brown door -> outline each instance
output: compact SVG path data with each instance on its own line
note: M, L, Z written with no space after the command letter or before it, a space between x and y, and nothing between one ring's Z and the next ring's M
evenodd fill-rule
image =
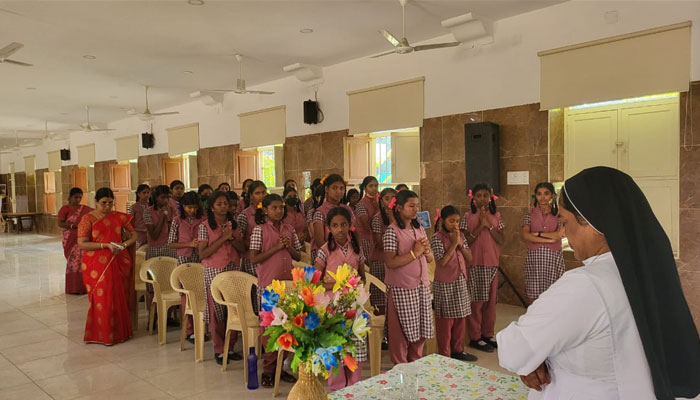
M127 203L129 198L130 182L130 168L129 164L110 164L110 184L115 196L115 210L126 213L127 211Z
M255 180L259 179L258 174L258 153L256 150L246 151L239 150L234 153L235 171L234 188L242 188L243 181L247 179L251 179Z
M166 158L162 160L162 182L164 185L168 185L174 180L179 180L184 181L183 161L182 158Z
M83 195L82 200L80 204L87 205L88 195L88 190L87 168L74 168L72 171L72 187L77 187L83 190Z

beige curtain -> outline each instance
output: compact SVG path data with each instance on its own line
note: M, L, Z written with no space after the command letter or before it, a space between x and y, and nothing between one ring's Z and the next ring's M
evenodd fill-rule
M355 91L348 92L349 102L349 134L369 133L397 129L416 127L422 127L424 116L424 76L413 79Z
M240 149L250 149L259 147L284 144L286 136L286 106L280 106L246 113L239 114L240 128Z
M116 160L121 161L136 160L139 156L139 135L130 135L132 136L121 137L115 139L116 149Z
M57 171L61 170L62 164L61 158L60 155L60 150L55 150L57 151L52 151L47 153L48 155L48 169L51 171Z
M195 123L182 126L169 128L167 129L168 135L168 153L170 157L191 152L198 151L200 147L199 138L199 123Z
M86 167L95 164L95 144L90 144L77 147L78 153L78 166L82 167Z

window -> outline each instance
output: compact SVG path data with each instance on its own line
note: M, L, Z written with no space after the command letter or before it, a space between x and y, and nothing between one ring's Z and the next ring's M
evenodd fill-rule
M387 134L387 135L378 136L374 138L374 175L380 184L385 183L392 183L391 158L391 135Z
M356 135L345 138L345 175L350 183L359 184L365 176L372 175L376 177L381 188L392 187L397 184L402 183L409 185L419 183L420 177L420 149L418 128L412 128L394 131L378 132L361 135Z
M258 148L258 167L260 180L264 182L267 187L276 187L276 179L275 156L275 150L274 146Z

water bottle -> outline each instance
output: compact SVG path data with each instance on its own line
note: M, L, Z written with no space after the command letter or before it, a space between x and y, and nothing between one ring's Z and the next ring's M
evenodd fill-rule
M258 383L257 364L258 359L255 351L255 347L250 347L249 351L249 355L247 357L248 379L247 388L251 390L257 389L259 385Z

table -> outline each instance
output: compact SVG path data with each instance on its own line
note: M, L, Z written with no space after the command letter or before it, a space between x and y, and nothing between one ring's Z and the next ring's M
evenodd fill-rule
M432 354L414 362L420 369L418 380L419 389L417 399L426 400L459 400L463 399L482 400L527 400L529 390L521 382L519 377L507 375L468 363L449 358L436 354ZM393 369L387 372L365 380L345 389L330 394L328 399L337 400L355 399L368 400L380 400L398 398L398 373Z
M16 233L22 232L22 225L21 223L23 218L32 218L32 226L35 230L37 225L36 222L36 216L42 215L42 213L34 212L21 212L19 213L2 213L1 216L5 225L7 219L11 219L16 220L15 224ZM8 228L8 234L9 232L9 226Z

